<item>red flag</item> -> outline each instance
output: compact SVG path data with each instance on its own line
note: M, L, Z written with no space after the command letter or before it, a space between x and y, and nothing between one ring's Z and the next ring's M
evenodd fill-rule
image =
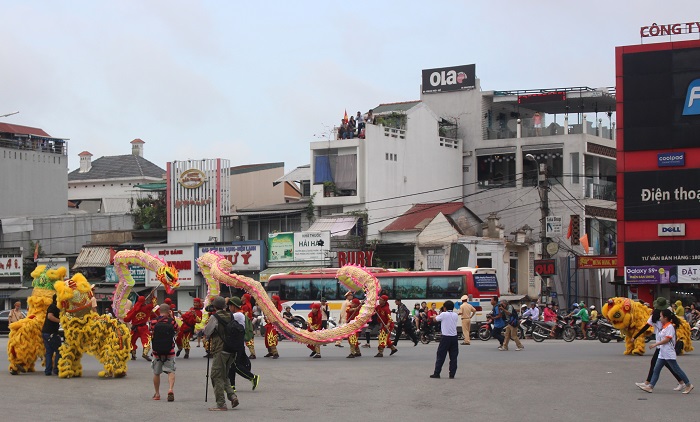
M343 121L346 123L349 121L348 114L347 115L347 110L345 110Z
M569 224L566 238L569 239L570 239L572 235L573 225L573 219L570 218L570 222Z
M116 252L111 246L110 248L110 264L113 264L114 262L114 258L116 254Z
M583 236L579 239L581 244L584 249L585 253L588 254L589 252L589 243L587 234L583 234L585 235Z
M35 244L34 256L33 257L35 262L38 258L39 254L39 243L38 240Z

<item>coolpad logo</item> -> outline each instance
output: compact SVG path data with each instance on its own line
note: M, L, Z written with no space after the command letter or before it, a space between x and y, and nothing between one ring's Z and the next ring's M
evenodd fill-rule
M688 87L686 98L683 111L683 115L700 115L700 79L696 79L690 83Z

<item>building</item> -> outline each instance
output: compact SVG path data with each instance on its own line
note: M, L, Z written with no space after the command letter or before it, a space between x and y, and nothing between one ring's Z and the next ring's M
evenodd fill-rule
M78 209L91 213L129 213L134 207L134 201L141 196L141 191L136 188L136 185L162 182L166 171L143 157L145 142L140 139L134 139L131 143L133 152L129 155L105 156L92 161L92 154L86 150L80 153L80 167L68 174L68 198Z
M284 176L284 162L253 164L230 167L231 197L231 212L241 208L253 208L297 201L302 197L298 187L289 182L274 184L277 180Z
M650 303L657 295L681 301L688 305L700 299L700 219L698 204L700 197L700 148L698 141L700 134L700 40L669 42L619 47L616 51L618 106L619 110L617 136L618 162L618 260L617 275L628 285L630 296Z

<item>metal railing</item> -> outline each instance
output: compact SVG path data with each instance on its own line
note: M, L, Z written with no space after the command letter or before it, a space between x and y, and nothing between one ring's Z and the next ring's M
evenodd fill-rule
M0 148L4 148L28 151L33 151L57 154L67 156L67 144L65 141L57 140L26 139L14 139L0 138Z

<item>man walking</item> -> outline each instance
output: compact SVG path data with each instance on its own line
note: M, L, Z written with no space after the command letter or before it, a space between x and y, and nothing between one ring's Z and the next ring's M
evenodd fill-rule
M354 296L352 292L349 291L345 293L345 300L341 306L339 318L338 323L338 327L349 322L347 319L347 310L348 306L352 303ZM336 347L344 347L341 340L337 340L335 344Z
M236 344L240 343L241 352L245 353L243 346L243 336L245 328L245 317L242 313L233 314L229 311L225 310L226 305L223 297L217 295L212 302L215 312L209 320L204 331L206 336L210 342L209 348L213 361L210 375L215 394L217 406L208 410L213 411L225 411L227 410L224 392L231 403L233 409L240 403L227 378L228 370L235 360L236 352L232 350L224 351L224 345L226 337L227 326L233 317L241 325L242 329L239 340L234 339Z
M57 306L57 295L53 294L52 302L48 307L45 321L42 330L42 336L45 349L45 376L58 375L58 363L61 358L60 351L61 339L59 335L60 312Z
M492 336L499 341L500 345L499 344L498 350L502 350L504 339L502 332L505 326L505 321L503 317L503 310L501 306L498 301L498 296L493 296L490 302L493 308L491 315L493 321L493 325Z
M8 327L13 323L18 321L23 318L23 316L21 310L21 304L19 301L15 302L14 307L10 312L8 319Z
M471 320L476 313L476 309L469 303L472 299L472 295L463 295L461 298L461 303L459 309L457 313L461 318L461 324L462 328L463 340L462 345L470 345Z
M154 358L151 363L153 374L153 381L155 392L152 400L160 400L160 395L159 391L160 383L160 375L164 372L168 375L169 391L168 389L167 401L172 402L174 401L175 365L174 336L178 329L177 323L170 313L170 306L165 303L159 306L160 315L153 325L151 337L152 339L152 353Z
M378 353L374 356L382 358L385 347L389 347L391 350L390 356L398 352L398 350L394 345L391 339L391 332L393 331L394 325L391 316L391 312L388 303L389 297L386 295L381 295L379 299L379 304L375 309L376 314L380 325L380 330L378 336Z
M236 383L235 378L237 374L252 383L252 390L254 391L257 387L260 377L251 372L252 367L251 362L245 352L244 343L244 336L243 341L240 345L238 343L235 353L235 358L228 371L228 376L233 393L236 393ZM244 315L243 322L245 327L245 315L241 308L242 302L240 298L234 296L229 299L228 304L230 312L235 316L238 314ZM275 353L277 353L276 346L275 347ZM235 318L241 319L239 316Z
M506 319L505 330L505 338L502 347L498 349L502 351L507 351L508 348L509 341L512 337L517 346L516 351L522 351L524 348L518 337L517 327L519 322L516 312L512 305L508 304L505 300L502 303L502 310Z
M429 378L440 378L441 370L447 355L449 353L450 362L449 363L449 378L454 379L457 368L457 359L459 352L456 326L457 326L458 315L453 312L454 308L454 303L448 300L443 304L445 311L431 318L440 323L441 331L442 336L438 347L434 372Z
M413 329L413 325L409 319L410 315L410 311L402 301L399 297L395 301L397 318L396 335L394 341L394 345L398 345L398 343L403 331L409 336L414 343L414 348L418 343L418 339L416 334Z

